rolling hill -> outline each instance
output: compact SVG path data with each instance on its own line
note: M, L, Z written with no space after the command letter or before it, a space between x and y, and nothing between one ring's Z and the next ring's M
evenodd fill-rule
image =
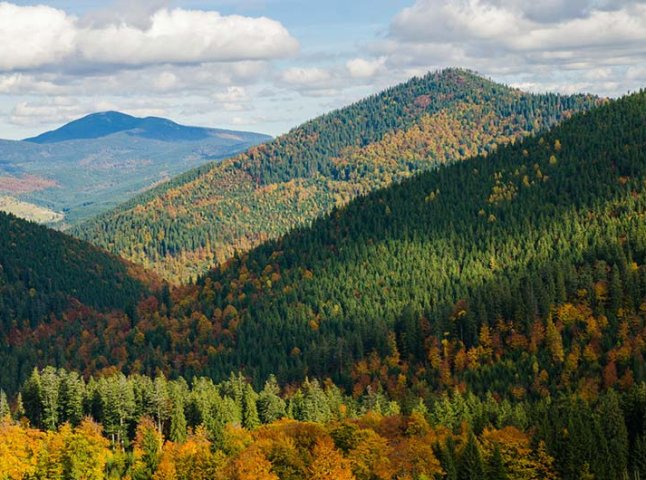
M23 141L0 141L0 196L13 198L4 209L29 218L44 219L44 223L62 228L110 209L129 198L186 171L208 162L220 160L270 139L270 137L254 133L184 126L166 119L153 117L139 118L116 112L101 112L78 119L57 129ZM20 202L20 208L11 208L16 202ZM38 213L44 209L48 214Z
M269 239L277 238L295 227L305 224L358 196L403 180L415 174L476 155L493 153L498 145L514 142L548 128L578 112L598 105L599 99L589 96L532 95L492 82L469 71L450 69L416 78L352 105L308 122L281 137L218 164L210 164L189 172L73 229L73 234L156 271L167 279L183 281L203 273L213 264L220 263Z
M586 388L585 379L601 383L599 372L612 363L616 376L644 380L643 344L639 340L646 326L646 129L646 93L640 93L577 116L544 134L501 149L486 157L480 156L418 176L356 200L306 227L233 259L200 280L196 290L177 300L174 315L165 328L173 350L167 361L201 353L201 370L217 378L241 366L252 379L263 379L272 373L286 380L329 375L345 384L359 381L362 375L383 375L379 367L361 364L373 351L379 359L391 356L406 360L410 374L437 388L450 388L464 382L471 391L510 394L514 386L539 394L541 367L553 378L547 389ZM582 353L588 345L590 356L564 375L564 360L572 348ZM483 355L474 372L454 358L459 354ZM564 338L560 347L548 343L555 331ZM623 361L608 352L624 344ZM194 328L207 333L200 341ZM212 326L203 331L202 320Z

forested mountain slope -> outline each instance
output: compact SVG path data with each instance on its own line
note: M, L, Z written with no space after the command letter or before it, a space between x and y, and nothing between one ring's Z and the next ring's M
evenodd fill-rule
M545 134L500 149L485 158L480 156L424 174L358 199L278 241L270 242L224 264L192 285L158 293L140 303L134 319L88 313L73 323L59 323L46 340L30 329L21 329L13 353L41 351L41 361L91 372L112 366L130 373L204 374L218 379L240 369L259 385L273 372L283 382L300 380L307 375L330 377L357 393L383 388L393 397L458 389L518 398L543 396L572 390L587 398L610 386L625 388L645 378L646 246L646 93L639 93L578 115ZM102 331L118 332L118 342ZM59 348L49 346L56 337Z
M592 108L599 100L590 96L531 95L492 82L467 71L450 69L414 79L345 108L310 121L277 139L217 165L206 166L182 176L74 229L74 234L137 263L150 267L171 280L186 280L231 257L235 251L245 251L266 240L278 237L296 226L305 224L357 196L402 180L416 173L478 154L491 153L497 145L512 142L552 126L578 111Z
M501 149L486 158L477 157L414 178L355 201L306 228L266 244L212 272L200 281L194 303L178 302L175 316L189 318L196 314L212 323L214 331L207 333L219 346L204 358L205 371L219 377L238 365L258 380L273 372L286 379L331 375L342 381L367 382L369 376L381 374L374 365L357 364L351 374L349 367L375 351L382 359L397 352L411 365L421 365L420 378L439 388L465 381L472 390L507 390L514 385L541 391L541 364L549 375L544 388L585 388L577 382L587 374L597 381L604 366L609 376L644 377L644 343L633 338L643 336L646 293L646 127L646 93L639 93L578 116L542 135ZM630 341L621 361L609 350ZM577 351L575 366L562 363L571 347ZM168 336L186 338L185 323ZM513 356L514 363L496 362L503 354ZM468 354L476 356L469 360L476 370L466 369ZM447 370L456 368L457 381Z
M25 329L33 329L41 334L43 339L50 343L47 348L56 351L56 340L49 337L49 325L59 320L74 322L74 317L62 319L62 313L78 309L95 309L99 311L123 310L132 312L149 286L154 287L140 269L89 244L55 231L0 212L0 350L2 354L0 384L4 387L18 376L24 376L39 361L37 349L30 349L26 356L21 355L11 347L12 342L18 341L18 332Z

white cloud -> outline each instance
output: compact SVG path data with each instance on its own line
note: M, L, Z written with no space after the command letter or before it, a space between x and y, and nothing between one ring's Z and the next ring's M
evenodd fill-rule
M406 43L459 43L469 50L492 48L518 52L531 51L548 52L554 50L561 51L594 47L600 47L605 50L613 48L641 48L646 38L646 5L637 2L616 10L589 9L572 18L567 17L548 23L538 21L528 14L527 5L540 5L541 9L549 10L549 6L536 2L476 0L419 0L412 6L405 9L394 18L391 27L391 38ZM561 0L553 0L549 3L561 3ZM475 45L481 42L485 45Z
M26 93L51 95L64 94L65 88L55 83L51 75L43 75L37 76L21 73L9 73L5 74L0 74L0 94L22 94Z
M225 103L230 102L236 102L245 101L249 99L249 97L244 87L236 86L229 86L225 92L220 92L215 94L214 97L216 101Z
M0 5L0 70L6 71L33 68L63 60L74 51L77 31L75 25L77 20L74 16L69 16L63 11L45 6L36 6L20 7L3 1Z
M376 59L372 59L358 58L352 59L346 62L346 67L352 78L367 78L372 77L378 73L383 69L385 62L385 57L381 57Z
M78 103L68 97L51 97L47 102L43 103L20 102L13 108L10 118L10 122L16 125L32 125L36 122L40 124L46 124L58 121L62 119L66 121L76 118L82 114L83 110Z
M280 23L265 17L252 18L235 15L222 17L218 12L192 11L178 9L170 10L162 9L152 15L150 28L143 30L132 25L122 24L84 30L79 34L78 49L81 57L88 62L139 65L167 63L195 63L269 59L282 57L295 53L298 47L297 42Z
M313 87L317 87L326 86L331 81L332 77L331 73L323 68L315 67L291 67L282 72L281 77L282 81L288 84L296 86Z
M371 53L377 58L386 57L385 66L392 75L447 66L467 67L501 80L516 84L531 85L540 90L572 91L573 87L602 94L618 95L635 86L635 78L628 78L628 72L646 65L646 3L640 0L547 0L539 2L530 2L523 0L416 0L413 5L404 9L393 18L387 38L372 45Z
M168 70L162 72L154 78L153 82L153 86L156 91L160 91L162 92L166 91L170 91L178 85L178 78L176 74Z
M127 17L116 23L82 25L78 18L56 9L44 6L23 7L4 2L0 6L0 70L9 71L33 69L55 65L58 69L77 68L81 65L115 65L138 66L161 64L184 64L214 62L231 62L275 59L295 54L299 44L279 22L265 17L254 18L235 15L225 16L213 11L174 9L160 9L151 14L146 25L140 22L126 23Z

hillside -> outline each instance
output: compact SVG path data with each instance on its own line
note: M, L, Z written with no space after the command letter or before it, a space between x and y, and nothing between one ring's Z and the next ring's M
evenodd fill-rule
M183 126L169 120L155 117L139 118L116 112L103 112L90 115L69 123L55 130L24 141L12 141L0 140L0 196L9 197L22 204L21 209L13 208L13 212L31 218L46 219L43 223L62 228L106 211L126 200L193 168L231 156L270 139L268 136L255 133ZM37 214L43 209L50 211L50 215Z
M424 390L441 391L457 387L502 395L539 396L565 389L586 391L617 383L643 380L645 373L642 358L646 288L645 149L646 93L640 93L576 116L547 133L472 159L425 173L356 200L276 242L270 242L215 269L193 286L178 287L169 295L152 297L139 304L135 325L116 323L123 343L117 353L97 329L110 319L88 316L75 325L59 325L55 335L64 342L66 351L92 352L91 356L62 357L59 364L92 372L96 357L127 371L192 375L200 373L219 379L240 368L259 384L272 373L283 381L301 380L305 375L329 376L361 393L370 385L396 393L400 379ZM43 362L57 359L47 343L27 329L21 332L29 348L41 348ZM88 330L87 339L73 334L81 328Z
M500 144L510 143L554 125L578 111L587 110L599 102L591 96L530 95L487 80L467 71L450 69L417 78L350 106L315 119L270 142L231 159L190 172L74 229L73 234L156 271L170 280L186 280L204 272L209 266L230 259L236 251L245 251L266 240L276 238L297 226L306 224L357 196L405 179L416 173L478 154L490 153Z
M86 243L63 234L0 212L0 355L2 367L0 378L0 387L10 387L17 378L23 378L39 360L38 350L29 348L28 353L12 348L12 344L19 341L19 331L23 329L36 329L49 344L47 348L56 351L58 342L48 336L53 325L60 321L74 323L73 311L85 309L133 311L143 294L149 288L151 280L138 269L109 254Z
M214 327L207 337L217 349L202 356L203 370L218 378L240 365L255 380L273 373L286 380L331 375L341 382L365 388L375 378L380 378L380 367L360 363L373 351L382 359L396 354L409 365L408 374L440 389L464 382L472 390L510 394L514 386L539 393L541 365L549 375L548 389L585 388L587 375L596 383L604 366L613 369L618 378L644 379L643 359L631 364L645 353L638 338L644 335L646 308L646 164L645 149L646 93L640 93L578 116L543 135L497 151L486 158L478 157L422 175L359 199L277 242L270 242L208 274L201 282L191 304L178 298L175 318L207 318ZM190 325L168 323L169 338L192 338ZM573 349L583 352L589 346L589 358L576 360L577 368L561 363ZM470 372L455 356L479 355L482 367ZM563 336L562 347L542 343L552 328ZM174 341L175 351L168 359L201 349ZM607 352L624 344L625 362ZM584 334L578 329L592 318L597 325ZM497 362L502 356L513 363Z

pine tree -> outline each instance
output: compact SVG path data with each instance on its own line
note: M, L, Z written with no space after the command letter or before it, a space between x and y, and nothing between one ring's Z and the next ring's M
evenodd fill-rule
M606 463L609 470L609 474L614 478L622 478L627 471L629 447L628 433L626 427L622 410L619 403L619 399L616 393L612 389L604 395L601 401L600 406L599 416L602 428L602 433L607 443L608 449L608 458Z
M151 412L156 422L158 431L162 432L164 423L168 418L170 413L169 408L170 404L169 402L168 383L163 374L156 376L153 385L152 395L150 400L151 404Z
M51 367L46 367L41 374L41 394L40 396L42 412L42 424L45 429L54 431L59 424L59 407L60 379L55 368Z
M162 436L155 426L155 423L149 418L145 417L140 422L137 428L136 436L134 446L134 451L136 460L133 470L133 480L150 480L154 474L161 458L163 440Z
M14 419L19 420L23 419L26 415L26 414L22 397L22 393L18 392L16 399L14 411Z
M28 379L24 383L22 391L22 398L26 417L28 418L32 425L39 427L42 426L41 384L41 379L40 372L35 367Z
M61 379L60 392L60 414L62 422L69 422L74 426L79 425L84 415L84 411L83 406L85 398L85 384L82 378L75 372L67 372L61 371L60 375Z
M170 431L169 438L174 442L183 442L187 436L187 424L182 403L181 400L175 400L172 404L172 409L170 421Z
M641 479L646 479L646 440L644 440L644 435L638 435L635 440L632 455L632 463L633 477Z
M256 404L256 399L257 395L251 386L247 384L242 399L242 424L244 428L252 430L260 425L260 421Z
M458 480L458 461L455 442L453 438L449 437L443 447L438 445L436 448L438 458L446 476L446 480Z

